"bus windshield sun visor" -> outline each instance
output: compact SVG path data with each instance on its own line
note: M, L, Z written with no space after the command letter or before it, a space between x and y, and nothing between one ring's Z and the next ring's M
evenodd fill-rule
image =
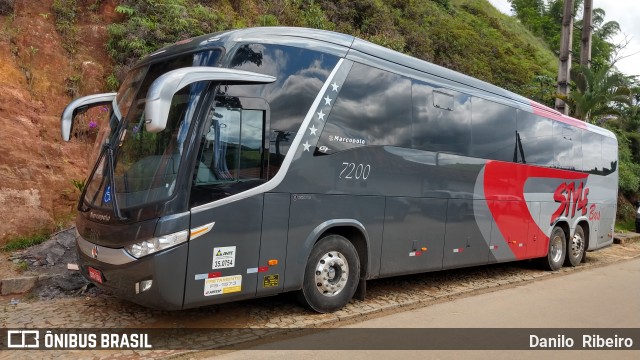
M102 94L98 94L82 97L74 100L70 103L67 106L64 110L61 117L61 127L62 137L65 142L70 140L71 133L73 126L73 120L76 115L85 111L90 107L94 106L111 104L113 103L117 93L104 93Z
M186 86L193 83L203 81L224 81L233 83L248 84L264 84L276 81L276 77L250 72L223 68L203 67L189 67L171 71L161 76L153 82L147 94L147 98L145 106L145 127L148 132L156 133L165 129L170 107L174 94Z

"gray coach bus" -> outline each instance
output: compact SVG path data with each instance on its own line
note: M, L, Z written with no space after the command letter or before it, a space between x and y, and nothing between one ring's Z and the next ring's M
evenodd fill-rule
M576 120L496 86L343 34L309 29L276 27L233 30L185 40L149 55L129 71L118 92L84 97L69 103L62 116L62 138L69 140L75 116L92 106L111 104L109 128L98 140L101 145L78 205L77 244L81 273L93 283L131 301L154 308L182 309L296 291L304 304L318 312L334 312L355 297L364 299L367 279L526 259L538 259L549 270L580 264L586 252L612 244L618 177L617 140L610 131Z

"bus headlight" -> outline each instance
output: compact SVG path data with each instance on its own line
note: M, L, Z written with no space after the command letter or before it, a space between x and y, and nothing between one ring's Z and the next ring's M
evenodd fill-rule
M140 258L175 246L188 240L189 231L185 230L179 232L150 239L126 246L125 249L129 254L136 258Z

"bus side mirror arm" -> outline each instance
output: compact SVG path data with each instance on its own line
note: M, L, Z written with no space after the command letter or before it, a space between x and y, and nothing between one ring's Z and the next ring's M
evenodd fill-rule
M181 89L193 83L203 81L210 81L227 82L241 84L264 84L276 81L275 77L246 71L223 68L209 67L188 67L171 71L161 76L153 82L147 94L145 106L145 130L154 134L165 129L173 97Z
M61 133L63 141L69 141L74 119L75 116L84 112L90 107L100 105L111 104L116 97L116 93L104 93L102 94L96 94L78 98L70 102L63 111L61 118Z

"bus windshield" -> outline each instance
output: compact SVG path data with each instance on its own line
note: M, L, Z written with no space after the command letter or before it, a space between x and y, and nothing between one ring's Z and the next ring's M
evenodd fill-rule
M207 84L203 83L195 83L180 90L173 98L165 130L157 133L147 132L144 125L144 112L146 96L150 85L162 74L179 68L193 66L214 66L220 56L220 50L208 50L199 53L182 55L162 62L137 68L130 71L119 90L114 103L114 116L121 114L121 120L117 130L113 131L105 148L106 153L111 152L111 156L98 156L97 161L99 162L90 176L85 197L81 200L86 207L110 209L114 207L113 200L121 209L132 208L169 198L174 193L178 171L191 122L197 103ZM113 179L109 179L109 169L113 169Z

